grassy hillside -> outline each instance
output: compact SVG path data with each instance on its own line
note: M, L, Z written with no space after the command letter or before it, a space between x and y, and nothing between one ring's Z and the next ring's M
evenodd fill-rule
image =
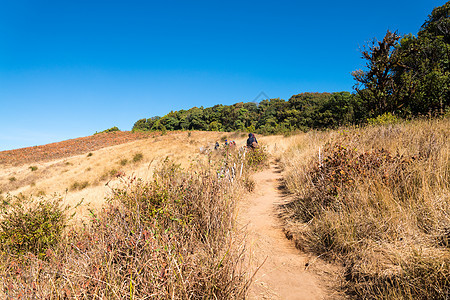
M235 227L235 202L244 191L251 188L250 172L257 163L264 163L257 152L244 158L240 146L245 144L246 134L182 132L149 138L51 161L26 163L21 165L3 166L1 181L3 190L0 208L0 271L1 285L0 294L2 298L50 299L71 298L101 299L124 298L137 299L160 298L213 298L225 299L244 298L250 278L243 263L242 233ZM225 148L222 143L226 138L237 141L236 148ZM222 144L220 151L211 150L216 140ZM238 176L234 165L246 165ZM14 175L16 180L8 180Z
M59 158L65 158L115 145L127 143L131 141L153 137L160 135L160 132L146 133L135 133L124 131L117 131L115 132L101 133L90 136L67 140L65 141L38 146L4 151L0 151L0 166L20 165L24 163L34 163L44 161L50 161Z
M158 298L198 298L215 296L222 299L244 297L250 278L243 261L242 234L235 226L235 203L246 189L252 189L251 167L244 168L243 177L231 182L232 166L241 164L243 158L238 149L245 144L246 135L241 133L203 132L192 131L152 136L127 143L79 153L75 155L37 161L24 160L20 163L1 166L0 181L2 202L0 272L4 281L2 296L31 298L86 297L102 297L144 299L148 294ZM342 277L343 287L352 297L366 299L447 299L450 282L450 216L449 181L450 119L436 119L325 131L312 131L291 136L257 136L265 149L283 165L285 187L295 196L293 201L281 206L287 236L294 239L298 248L344 266ZM223 144L224 139L235 140L238 147L232 151L211 151L216 140ZM245 165L257 163L260 157L246 157Z
M242 146L245 142L245 135L238 134L207 132L172 132L162 136L158 133L119 133L98 134L89 137L36 147L19 149L0 153L9 157L8 164L0 164L0 197L6 197L7 192L15 195L22 194L26 196L50 196L56 193L64 196L64 202L73 206L83 198L85 205L78 207L77 219L82 218L89 214L89 209L100 209L110 189L106 184L113 187L119 180L118 175L132 175L149 181L152 177L154 168L162 161L168 158L181 164L183 168L188 168L191 163L199 159L205 160L207 156L202 154L200 150L212 149L216 140L222 143L225 138L234 139ZM42 160L44 152L46 159ZM137 141L133 139L140 137ZM36 161L31 160L36 157Z
M450 287L450 182L450 119L426 121L417 121L392 125L371 126L364 128L351 128L325 132L311 132L297 137L297 144L284 155L282 161L286 170L285 185L297 197L290 203L282 206L287 235L295 240L298 247L315 253L330 260L337 261L345 265L345 288L357 298L370 299L448 299Z

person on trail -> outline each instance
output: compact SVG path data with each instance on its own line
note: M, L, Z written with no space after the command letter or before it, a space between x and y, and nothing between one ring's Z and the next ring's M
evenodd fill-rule
M258 143L254 134L253 133L249 133L247 141L247 147L253 149L257 147L258 145Z
M220 146L218 142L216 141L214 149L217 150L218 150Z

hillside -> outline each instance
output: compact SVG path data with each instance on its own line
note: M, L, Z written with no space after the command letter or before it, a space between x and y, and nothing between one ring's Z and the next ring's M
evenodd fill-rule
M13 295L48 295L52 293L66 297L73 295L94 297L109 297L116 294L123 295L130 291L128 285L136 285L135 295L148 295L149 290L165 299L177 285L177 292L184 295L218 295L219 299L243 297L247 291L250 272L242 260L245 233L235 226L236 201L256 183L249 176L253 171L246 168L240 181L226 183L215 171L225 162L223 157L228 152L223 143L224 139L235 140L237 145L229 159L236 165L236 157L248 136L244 133L198 132L189 131L160 135L61 158L57 154L54 159L50 159L1 167L0 180L2 192L0 196L4 200L2 209L16 209L15 213L3 214L1 222L11 217L20 216L22 202L27 207L33 207L34 203L43 203L44 208L50 205L47 199L61 199L62 206L71 205L68 214L77 213L69 225L70 230L62 238L61 244L35 256L26 255L27 266L17 262L16 256L0 251L0 272L5 281L0 296ZM259 143L273 155L283 152L293 142L293 137L272 136L266 137L258 136ZM126 207L146 200L174 202L159 213L159 208L148 213L154 217L148 219L139 217L139 212L146 207L144 202L137 207ZM8 223L3 223L2 250L10 249L7 245L17 245L20 249L22 242L16 244L18 233L14 233L10 239L4 234ZM32 286L20 284L22 275L27 276L39 290L33 291ZM123 268L133 268L133 279L123 272ZM41 226L37 231L25 230L26 237L43 231ZM187 281L179 280L178 272L193 278ZM60 288L47 285L49 275ZM59 279L59 272L70 278L70 282ZM53 149L66 146L64 142L52 144ZM49 228L58 228L58 221L52 220ZM58 212L57 206L51 206L49 213L54 214ZM217 140L222 147L217 151L212 149ZM29 215L24 215L17 220L23 224ZM178 223L179 218L187 218L188 223ZM155 243L166 251L155 251ZM20 206L10 206L15 200L16 196ZM103 269L99 273L99 265L106 265L108 270ZM177 214L177 218L165 215L169 212ZM144 223L147 229L138 235ZM279 227L278 233L283 239L283 233ZM116 258L112 260L107 257L114 254ZM216 271L218 263L224 267ZM37 202L29 200L32 194ZM31 226L42 221L34 220ZM146 193L143 199L138 193ZM215 287L223 283L223 289ZM46 240L51 232L43 236ZM183 257L183 261L176 261L179 257ZM20 275L9 276L10 272ZM56 257L63 257L63 263ZM95 278L93 284L88 278ZM178 271L179 264L184 266ZM141 273L142 268L148 272ZM149 254L151 258L144 259Z
M135 176L150 180L154 168L167 158L181 164L184 168L189 168L190 164L199 159L207 159L205 153L213 148L216 140L222 144L225 139L235 140L238 146L245 145L246 133L190 132L171 132L163 136L159 132L146 133L117 132L101 134L35 147L0 152L3 161L0 165L0 196L4 197L7 193L40 196L49 196L55 193L63 196L67 204L74 205L82 199L92 208L99 209L104 202L105 197L110 190L105 184L114 185L118 180L117 176ZM271 137L261 137L261 142L268 142L272 151L276 144L279 150L284 146L284 138L273 136ZM86 215L88 206L81 206L79 217Z
M247 168L237 182L222 180L231 169L242 163L242 152L238 149L245 144L246 133L200 132L171 132L62 158L57 155L52 159L1 166L0 181L2 200L9 199L7 193L27 200L30 195L39 196L42 201L55 193L62 196L62 202L73 207L84 198L84 203L77 208L74 223L88 225L89 254L112 268L123 268L103 256L111 238L124 247L115 252L125 265L129 263L121 253L134 249L149 232L156 232L151 242L170 250L161 257L150 274L167 274L171 281L158 281L166 290L158 290L167 297L175 286L187 286L194 282L205 282L209 286L182 292L187 294L206 290L215 295L247 295L252 299L268 298L283 299L302 292L304 299L336 299L345 293L352 298L412 299L419 298L447 299L450 279L449 228L449 153L450 119L443 118L324 131L313 131L290 136L258 136L259 142L270 156L270 168L257 173L249 166L259 160L247 157ZM105 270L101 274L86 258L84 251L76 258L57 248L63 253L87 266L76 270L104 279L112 274ZM221 269L220 281L223 286L234 286L232 290L211 290L209 279L226 256L227 269ZM104 283L99 281L94 290L85 286L86 280L79 276L76 289L99 296ZM144 247L145 252L134 252L133 268L141 269L142 255L153 255L160 252ZM121 293L127 292L122 284L136 284L125 274L118 275L114 284ZM142 221L123 222L148 207L152 208ZM192 267L205 276L179 282L178 273L193 277ZM237 141L237 148L229 153L223 145L225 139ZM120 227L120 234L106 230L102 222ZM125 212L116 218L101 207ZM148 232L136 235L145 220ZM221 150L213 151L215 141L221 142ZM174 209L182 211L182 218L172 215ZM54 265L49 265L47 271L52 277ZM110 206L119 200L125 207ZM144 280L141 273L135 271L132 275ZM208 262L207 266L198 263L197 259ZM169 206L152 206L161 202ZM169 229L171 236L162 237ZM98 238L104 243L96 247ZM60 286L68 286L65 282L59 281ZM149 287L147 281L139 287ZM216 243L213 250L208 243ZM254 282L249 287L249 277ZM58 149L58 142L51 147Z
M43 161L50 161L55 159L68 157L84 153L115 145L123 144L132 141L157 136L161 133L156 132L150 133L137 132L135 133L124 131L115 131L117 132L101 133L90 136L77 138L64 141L37 146L4 151L0 151L0 166L11 165L19 165L25 163L35 163Z

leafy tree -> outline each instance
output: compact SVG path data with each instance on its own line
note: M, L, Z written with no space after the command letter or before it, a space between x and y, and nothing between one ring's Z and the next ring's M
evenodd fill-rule
M400 56L396 51L400 37L396 32L392 32L388 30L382 41L373 40L369 46L364 48L362 52L362 58L366 60L366 66L367 70L358 70L351 73L357 82L354 88L365 103L370 115L377 115L388 111L392 111L396 109L394 100L396 89L394 82L395 69L399 64Z
M366 117L372 117L389 112L404 116L414 116L419 114L438 113L443 114L450 104L450 1L443 5L434 9L425 22L416 36L409 34L403 37L389 31L381 42L373 41L370 46L362 51L362 55L366 62L366 70L358 70L352 73L356 81L355 89L364 108Z

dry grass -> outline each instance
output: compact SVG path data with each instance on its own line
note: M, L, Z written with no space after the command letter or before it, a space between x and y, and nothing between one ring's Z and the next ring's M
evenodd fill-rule
M53 238L51 243L40 243L48 236L38 228L51 229L48 214L20 209L21 215L30 216L31 222L23 223L12 214L14 206L0 217L0 224L21 224L22 239L27 241L26 226L33 226L33 243L28 243L28 253L16 245L23 242L17 240L14 232L4 235L9 243L0 245L0 276L2 280L1 296L5 298L46 299L72 298L77 299L205 299L241 299L245 297L249 282L249 277L243 264L244 245L242 233L235 228L235 203L244 189L251 169L252 160L243 161L243 152L235 149L199 153L198 146L210 140L211 136L191 132L185 145L183 136L160 137L152 141L148 140L131 143L125 148L111 148L93 152L91 156L82 155L60 163L61 168L69 168L64 174L75 172L71 168L89 173L105 170L107 165L98 162L104 152L106 161L114 163L108 168L117 168L116 178L107 178L106 187L109 191L106 203L97 209L86 208L90 216L81 223L69 224L62 236ZM65 205L69 194L91 197L93 188L80 171L71 192L57 202ZM120 167L137 168L128 176L121 172ZM239 176L237 165L247 166ZM7 196L6 208L11 204L13 196ZM121 165L124 156L133 163ZM145 179L136 175L144 168ZM97 163L86 164L90 159L97 159ZM179 163L167 157L181 158ZM47 169L41 165L35 173ZM161 152L167 154L160 158L156 155ZM184 141L174 144L177 137ZM46 201L43 197L40 201L45 206ZM10 227L1 227L2 233Z
M200 154L200 147L213 147L215 140L220 138L224 133L208 133L192 132L190 138L187 131L180 133L169 133L163 136L150 137L136 141L101 149L62 159L32 163L38 168L31 172L29 163L16 166L1 165L0 180L0 189L4 194L9 193L16 195L22 194L26 196L36 195L41 191L45 191L49 194L57 193L64 196L65 203L75 205L80 199L84 198L89 207L85 206L80 207L76 219L85 218L89 215L89 209L99 210L105 200L108 189L105 185L108 181L111 186L118 182L116 175L132 175L148 180L152 179L153 170L156 165L167 157L180 163L185 167L189 167L191 162L200 159L205 159L205 155ZM90 183L80 189L84 182ZM8 179L14 177L13 181Z
M167 157L181 164L182 168L189 168L191 163L200 160L206 160L205 150L210 150L214 148L214 143L226 137L230 140L235 140L238 147L244 145L248 135L241 133L201 132L170 132L162 136L155 133L155 137L147 136L147 138L101 149L64 158L38 162L32 162L37 169L33 172L28 161L22 165L0 165L0 191L14 195L22 194L26 196L42 194L42 190L50 195L56 193L63 196L64 203L74 206L81 199L85 199L85 205L79 206L76 221L83 219L90 215L89 209L99 210L105 201L105 197L108 190L106 183L113 186L118 182L117 175L132 175L147 180L151 180L155 166ZM278 155L291 144L292 138L285 138L281 136L270 136L266 137L258 137L259 141L266 144L270 153ZM83 189L79 189L81 183L89 182ZM57 149L56 144L52 144L53 148ZM65 148L64 142L61 147ZM100 136L95 134L94 138ZM55 153L63 152L59 150Z
M314 132L297 136L298 144L285 155L282 160L287 173L285 180L287 188L296 195L296 200L283 206L287 233L296 239L297 246L332 260L338 260L346 266L346 288L349 293L363 299L448 299L450 286L450 187L449 183L450 171L449 151L450 147L450 119L428 121L424 120L401 124L348 129L318 133Z

